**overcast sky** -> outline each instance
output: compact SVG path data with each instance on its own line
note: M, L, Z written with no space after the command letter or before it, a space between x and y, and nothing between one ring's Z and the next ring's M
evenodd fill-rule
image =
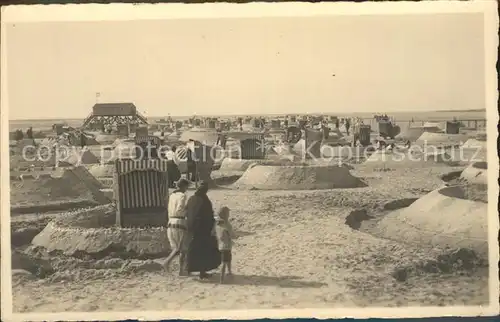
M22 23L7 26L8 84L10 119L57 118L78 118L87 116L96 100L95 92L101 92L99 102L132 102L148 116L207 114L293 113L318 112L330 113L351 111L368 112L384 112L414 110L469 109L485 108L483 23L481 14L434 14L436 15L345 16L281 18L193 19L150 21Z

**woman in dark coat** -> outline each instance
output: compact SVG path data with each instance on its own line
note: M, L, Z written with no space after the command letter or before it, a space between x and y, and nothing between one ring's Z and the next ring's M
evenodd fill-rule
M208 189L208 184L200 181L200 185L194 195L190 197L187 203L187 227L189 239L186 266L187 273L196 272L200 272L200 279L209 278L207 272L215 269L219 267L221 263L221 256L218 247L216 237L212 235L213 226L215 221L213 208L210 200L207 195Z

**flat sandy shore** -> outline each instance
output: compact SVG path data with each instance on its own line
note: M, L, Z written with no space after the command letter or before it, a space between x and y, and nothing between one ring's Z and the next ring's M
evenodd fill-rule
M358 169L352 173L363 178L370 185L365 188L313 191L267 191L219 189L209 193L216 209L225 204L232 209L232 223L239 238L235 241L233 265L235 275L227 285L219 285L217 274L210 281L202 282L195 277L181 278L158 269L163 259L148 261L128 260L137 264L137 270L122 269L126 260L112 259L117 268L100 268L86 260L56 257L50 259L57 269L56 273L44 279L37 279L21 274L13 275L13 303L15 312L112 311L183 309L253 309L276 308L318 308L380 306L480 305L488 302L488 267L467 271L456 271L448 274L423 272L412 275L401 283L392 276L395 269L434 259L444 250L420 245L409 245L399 241L378 238L366 232L351 229L344 221L352 210L362 208L376 214L387 202L399 199L419 197L442 185L439 174L452 171L451 168L404 169L397 172L364 172ZM173 271L178 268L174 262Z

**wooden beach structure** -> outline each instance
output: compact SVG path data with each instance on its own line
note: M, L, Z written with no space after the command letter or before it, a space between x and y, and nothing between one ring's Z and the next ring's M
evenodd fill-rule
M146 118L138 112L137 107L132 103L97 103L93 106L91 114L86 117L82 125L82 129L87 129L98 130L104 127L134 124L134 128L140 125L148 125ZM130 130L129 132L134 132Z

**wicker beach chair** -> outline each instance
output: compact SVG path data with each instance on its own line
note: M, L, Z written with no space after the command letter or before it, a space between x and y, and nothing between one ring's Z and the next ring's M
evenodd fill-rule
M168 182L167 161L158 159L145 159L141 160L127 159L117 159L115 162L114 175L114 200L116 204L117 214L116 222L119 226L126 227L157 227L166 225L167 221L168 189Z

